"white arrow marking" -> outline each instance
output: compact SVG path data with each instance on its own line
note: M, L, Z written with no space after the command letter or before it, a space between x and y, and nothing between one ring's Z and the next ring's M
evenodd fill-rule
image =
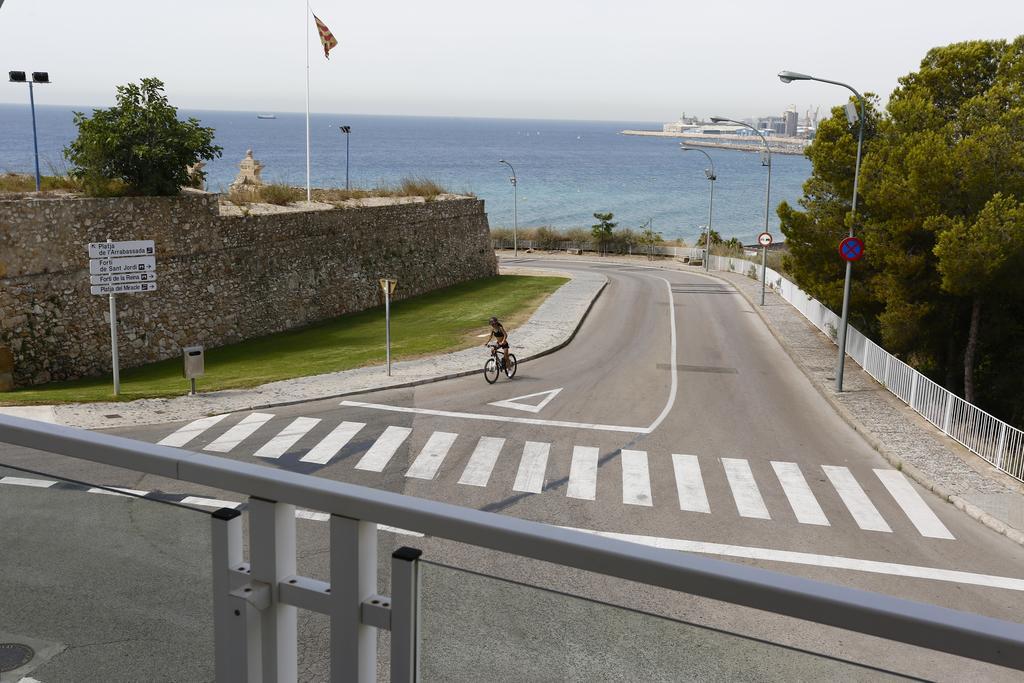
M530 412L535 414L540 412L547 405L564 389L562 388L556 388L556 389L534 393L505 400L489 403L489 405L508 408ZM539 396L544 396L546 397L537 404L519 403L520 400L533 398Z

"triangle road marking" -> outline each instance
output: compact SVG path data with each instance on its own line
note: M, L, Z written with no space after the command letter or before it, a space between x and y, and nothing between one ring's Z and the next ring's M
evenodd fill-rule
M513 409L537 414L550 403L564 388L557 388L551 390L543 391L499 401L489 403L488 405ZM520 403L520 400L534 398L540 396L545 396L538 404Z

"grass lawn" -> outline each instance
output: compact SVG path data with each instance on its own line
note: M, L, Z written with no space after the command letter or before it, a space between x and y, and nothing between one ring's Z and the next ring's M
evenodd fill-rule
M383 306L305 327L206 351L206 375L196 381L199 391L250 387L290 378L327 373L386 362ZM489 331L487 319L496 314L506 325L514 341L515 327L527 320L545 298L566 282L566 278L505 275L473 281L392 304L391 336L393 361L452 351L484 343L475 336ZM187 392L187 381L183 379L181 357L121 371L121 396L113 398L111 376L54 383L0 394L0 405L50 404L179 396Z

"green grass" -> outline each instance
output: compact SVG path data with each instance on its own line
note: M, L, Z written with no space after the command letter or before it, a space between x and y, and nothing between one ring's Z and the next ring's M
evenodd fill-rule
M200 391L251 387L273 381L350 369L385 362L384 335L384 306L297 329L206 351L206 375L196 381ZM546 297L567 281L563 278L508 275L473 281L392 304L392 360L401 360L456 350L484 343L476 335L490 331L486 320L494 314L509 328L511 345L515 346L515 328L527 319ZM182 377L182 360L177 358L122 371L120 398L113 398L110 376L43 385L0 394L0 404L14 405L123 400L177 396L186 393L188 383ZM481 365L486 351L481 348Z

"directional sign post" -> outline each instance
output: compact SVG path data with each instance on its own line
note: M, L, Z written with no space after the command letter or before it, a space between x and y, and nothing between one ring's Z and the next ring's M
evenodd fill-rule
M89 243L87 247L89 256L90 290L91 295L109 295L109 306L114 396L119 395L120 387L117 322L116 294L156 291L155 244L153 240L139 240L115 242L108 238L106 242Z
M766 257L767 249L773 242L772 235L766 231L759 234L758 240L762 247L762 288L760 305L765 306L766 272Z
M383 278L378 281L384 293L385 300L386 332L387 376L391 376L390 330L390 300L397 286L397 280Z

